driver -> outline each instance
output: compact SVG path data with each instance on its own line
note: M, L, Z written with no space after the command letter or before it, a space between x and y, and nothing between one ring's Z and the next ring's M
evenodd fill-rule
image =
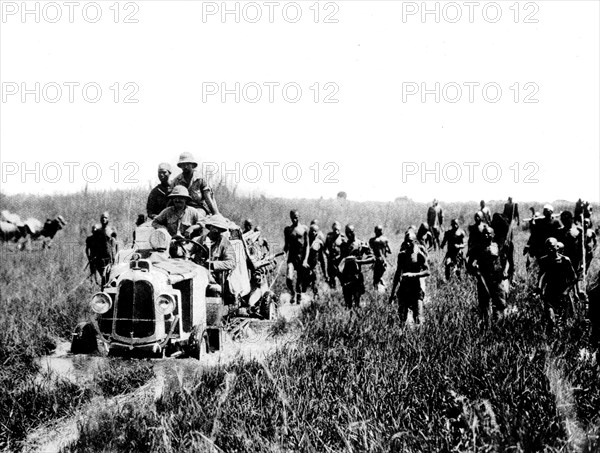
M152 226L155 228L165 228L175 241L183 239L190 239L200 234L202 229L200 223L201 219L199 211L186 205L191 198L187 189L182 186L175 186L168 198L172 200L173 206L168 207L162 211L153 219ZM176 252L174 256L179 256Z

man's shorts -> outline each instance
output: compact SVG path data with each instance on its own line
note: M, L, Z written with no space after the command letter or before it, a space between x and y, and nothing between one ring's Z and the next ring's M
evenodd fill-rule
M425 293L423 289L424 285L423 279L421 277L418 282L412 282L408 284L403 285L401 284L397 292L397 296L399 304L410 304L416 301L423 301L425 297Z
M287 265L287 269L286 278L291 279L295 278L294 277L294 272L296 272L299 276L303 275L304 269L302 262L296 261L288 261Z

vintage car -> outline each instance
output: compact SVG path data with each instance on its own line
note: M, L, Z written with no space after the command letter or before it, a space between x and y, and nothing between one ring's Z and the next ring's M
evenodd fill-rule
M208 255L209 247L198 240L179 240L183 257L171 258L172 239L166 230L153 228L147 223L137 227L135 234L136 239L132 248L120 251L110 271L106 286L91 297L90 305L94 315L91 321L79 324L74 331L71 348L72 353L91 353L98 350L98 339L102 349L110 355L138 355L156 357L190 356L199 359L203 354L221 349L224 328L228 320L243 312L263 319L277 316L276 299L266 282L264 269L274 267L274 258L252 259L239 228L231 222L229 238L236 254L236 268L228 274L215 275L190 253Z

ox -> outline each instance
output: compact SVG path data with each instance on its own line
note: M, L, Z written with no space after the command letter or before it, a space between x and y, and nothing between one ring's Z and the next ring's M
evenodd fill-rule
M17 214L12 214L6 210L0 211L0 240L3 242L17 242L21 239L26 237L27 233L27 229Z
M7 211L2 211L0 225L0 240L7 242L9 241L18 242L18 249L30 248L31 240L35 240L41 237L43 238L42 248L50 247L52 240L58 231L62 229L66 224L64 218L60 215L53 219L48 219L43 223L34 218L30 218L23 222L17 214L11 214Z
M20 239L26 237L26 230L24 226L20 227L12 223L4 221L0 221L0 240L3 242L16 242Z
M66 223L63 217L59 215L54 219L47 219L45 223L43 224L38 220L34 218L27 219L24 223L27 231L26 238L29 246L30 240L36 240L41 237L43 241L42 246L43 248L50 247L53 239L57 232L63 228L66 224Z

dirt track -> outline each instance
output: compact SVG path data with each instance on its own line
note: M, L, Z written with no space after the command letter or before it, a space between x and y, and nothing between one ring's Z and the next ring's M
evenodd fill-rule
M99 407L121 406L133 401L142 406L153 403L170 385L188 385L193 386L197 379L198 374L208 367L228 364L240 358L247 360L255 359L259 361L284 345L295 344L297 334L293 333L277 337L270 336L269 331L272 323L253 320L235 340L228 335L224 335L224 347L218 352L207 354L200 362L194 359L160 359L152 360L155 377L141 387L130 393L109 398L95 397L70 417L55 420L32 431L24 443L24 452L52 453L57 452L78 438L78 422L94 416ZM94 372L98 370L107 359L103 357L93 356L74 356L69 352L70 342L60 342L53 354L38 359L42 369L37 379L50 385L58 378L69 380L81 386L88 386L92 384ZM302 306L285 304L279 308L279 315L288 321L297 318Z

